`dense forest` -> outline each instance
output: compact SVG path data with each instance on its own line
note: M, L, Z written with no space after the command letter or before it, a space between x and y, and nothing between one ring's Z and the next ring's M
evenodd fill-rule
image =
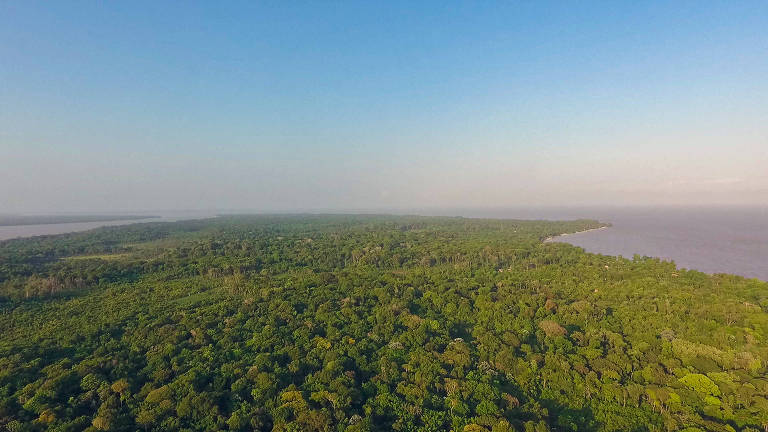
M137 224L78 233L0 242L0 429L15 431L218 431L577 431L768 431L768 313L768 283L729 275L711 275L679 269L672 263L644 257L629 259L590 254L572 245L542 242L549 236L603 226L590 220L562 222L411 217L409 216L235 216L197 221Z

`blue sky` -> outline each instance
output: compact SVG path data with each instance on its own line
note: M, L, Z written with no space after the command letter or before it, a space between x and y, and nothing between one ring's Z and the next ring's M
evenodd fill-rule
M58 2L0 2L0 174L0 211L23 212L163 209L236 209L273 210L542 205L639 204L748 204L768 202L768 5L764 2L346 2Z

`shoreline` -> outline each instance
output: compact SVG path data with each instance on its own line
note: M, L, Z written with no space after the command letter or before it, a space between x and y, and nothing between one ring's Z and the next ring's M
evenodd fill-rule
M158 219L162 216L148 215L117 215L113 216L105 215L64 216L49 216L30 216L8 217L0 216L0 226L5 227L14 227L67 224L82 223L93 223L106 222L127 221L154 219Z
M218 215L190 215L189 217L181 216L169 215L139 219L124 219L108 221L76 222L71 222L51 224L40 224L0 226L0 242L21 239L25 239L43 236L51 236L83 232L105 227L125 226L129 225L147 223L169 223L186 220L191 220L206 219L218 217Z
M604 226L597 228L593 228L581 231L579 231L571 233L564 233L557 235L548 237L543 240L542 243L548 243L555 242L555 239L572 235L577 234L578 234L610 228L610 225L606 225L608 226Z

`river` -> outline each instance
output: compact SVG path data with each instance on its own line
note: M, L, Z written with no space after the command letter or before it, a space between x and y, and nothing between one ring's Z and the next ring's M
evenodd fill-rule
M215 217L216 215L210 212L205 213L199 212L178 212L176 213L167 213L157 217L141 219L84 222L26 225L0 226L0 241L14 238L61 234L65 233L85 231L106 226L112 226L151 222L172 222L182 220L199 219Z

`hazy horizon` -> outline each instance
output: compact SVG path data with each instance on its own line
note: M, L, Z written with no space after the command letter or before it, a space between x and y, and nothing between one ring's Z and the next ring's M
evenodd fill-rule
M62 210L42 212L14 212L0 211L0 217L53 216L146 216L151 218L202 217L249 215L283 215L320 214L373 215L401 215L495 218L506 219L512 218L531 219L547 217L553 220L578 219L576 218L600 219L604 222L611 222L603 216L610 214L625 214L640 215L652 213L680 213L693 214L698 211L710 214L722 212L751 213L768 214L768 204L756 203L752 204L717 205L712 204L666 205L662 204L596 205L529 205L507 206L484 206L470 207L466 206L402 207L332 208L302 208L276 209L243 208L151 209L110 209Z
M0 8L0 161L0 213L102 212L245 209L266 212L322 210L555 206L677 206L681 205L760 206L768 202L768 9L764 2L589 3L555 8L546 4L324 3L296 6L248 2L161 4L150 2L111 3L4 2Z

